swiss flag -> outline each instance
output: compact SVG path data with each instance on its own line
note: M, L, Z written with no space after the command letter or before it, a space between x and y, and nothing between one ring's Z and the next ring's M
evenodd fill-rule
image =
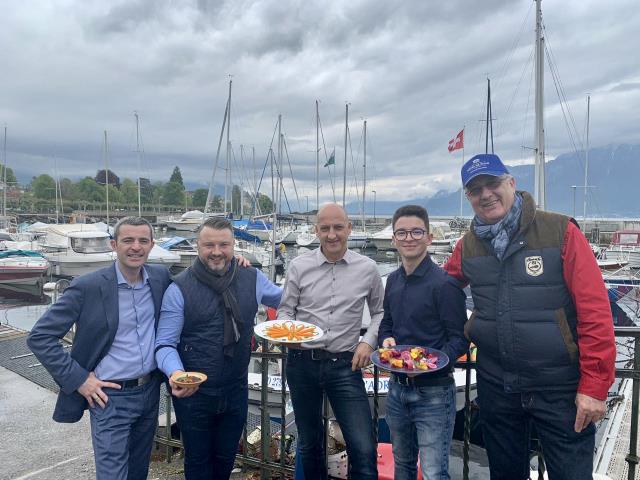
M451 152L464 147L464 130L463 128L456 136L456 137L450 140L448 146L448 151Z

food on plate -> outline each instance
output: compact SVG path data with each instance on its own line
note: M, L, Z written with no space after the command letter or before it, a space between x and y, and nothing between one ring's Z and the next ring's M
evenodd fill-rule
M390 367L411 370L425 370L436 369L438 357L432 353L429 353L427 349L422 347L413 347L409 349L401 350L394 348L382 348L378 349L380 361L385 364L389 364Z
M207 380L207 376L203 373L197 372L175 372L171 377L172 381L178 385L184 387L189 388L197 386Z
M265 334L271 338L284 341L299 341L311 338L317 335L316 327L312 325L296 324L286 321L288 322L269 322L270 324L265 329Z

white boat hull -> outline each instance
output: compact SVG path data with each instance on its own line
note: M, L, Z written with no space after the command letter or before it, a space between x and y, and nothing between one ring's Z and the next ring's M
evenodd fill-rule
M53 274L59 276L74 277L93 272L102 268L112 265L115 259L115 253L69 255L64 252L52 252L50 253L44 253L44 255L51 265L51 270Z

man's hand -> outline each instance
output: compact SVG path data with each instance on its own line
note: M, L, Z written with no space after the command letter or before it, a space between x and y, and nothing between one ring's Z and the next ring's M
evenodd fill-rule
M93 408L96 404L103 408L105 407L108 401L108 396L102 390L102 388L108 388L121 389L121 386L117 384L109 382L104 382L100 380L95 376L94 372L90 372L88 377L82 385L77 390L87 401L90 407Z
M606 402L599 400L581 393L577 393L575 401L577 412L574 427L575 432L580 432L592 422L595 422L603 418L606 410Z
M396 346L396 342L394 337L389 337L385 339L384 338L382 345L385 348L393 347Z
M353 356L352 363L352 370L356 371L365 367L372 363L370 358L373 349L370 345L365 342L360 342L355 351Z
M248 259L243 256L238 254L235 257L239 266L244 268L251 267L251 263Z
M185 398L190 396L194 394L198 389L200 385L196 385L188 387L183 386L179 385L174 382L172 377L177 373L184 373L184 370L175 370L169 378L169 383L172 391L172 395L178 398Z

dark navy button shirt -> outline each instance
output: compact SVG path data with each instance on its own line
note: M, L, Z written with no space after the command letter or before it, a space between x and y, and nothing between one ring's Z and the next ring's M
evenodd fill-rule
M466 296L456 280L449 276L427 256L411 275L407 275L403 266L390 274L387 280L384 299L384 316L380 324L378 340L380 345L386 338L393 337L398 345L409 344L429 347L444 351L450 358L451 370L457 358L467 352L469 341L465 338L463 329L467 318L465 302Z

